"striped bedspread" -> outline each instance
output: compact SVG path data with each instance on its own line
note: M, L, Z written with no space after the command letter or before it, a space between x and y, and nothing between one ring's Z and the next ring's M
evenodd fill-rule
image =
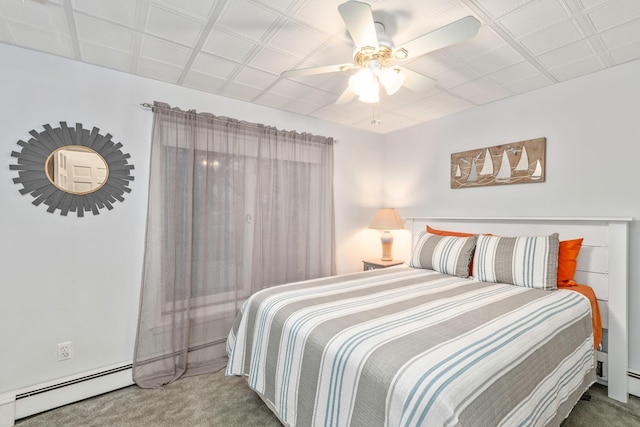
M589 301L580 294L568 291L548 291L462 279L428 270L399 267L338 276L284 285L260 291L247 300L236 320L227 342L229 361L226 374L247 376L249 385L267 401L281 421L290 426L472 426L559 425L595 378L593 341Z

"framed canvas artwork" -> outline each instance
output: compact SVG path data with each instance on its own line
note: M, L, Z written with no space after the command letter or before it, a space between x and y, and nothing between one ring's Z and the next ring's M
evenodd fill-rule
M545 157L546 145L546 138L539 138L461 152L451 154L451 189L495 185L544 182L546 161Z

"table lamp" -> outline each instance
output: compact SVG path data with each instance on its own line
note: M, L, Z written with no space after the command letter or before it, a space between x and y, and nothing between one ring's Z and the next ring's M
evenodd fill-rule
M401 229L405 228L402 219L394 208L380 208L376 213L374 218L369 226L370 229L384 230L381 237L382 249L382 261L392 261L392 252L393 236L389 230Z

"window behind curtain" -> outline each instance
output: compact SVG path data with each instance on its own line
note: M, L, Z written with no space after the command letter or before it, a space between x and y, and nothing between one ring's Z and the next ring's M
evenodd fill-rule
M134 361L134 380L143 387L156 387L186 375L215 371L225 365L225 340L240 305L252 292L269 286L335 274L334 214L333 209L333 141L329 138L278 130L271 127L174 109L157 103L154 110L147 233L139 323Z

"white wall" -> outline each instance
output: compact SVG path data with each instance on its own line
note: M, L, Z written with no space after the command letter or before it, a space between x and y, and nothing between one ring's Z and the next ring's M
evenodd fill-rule
M338 273L362 269L361 259L377 255L376 235L366 228L381 200L382 137L322 121L283 112L10 46L0 43L0 95L0 124L2 143L0 150L0 334L0 393L131 360L137 319L146 214L150 136L152 113L138 105L143 102L162 101L186 109L192 109L336 138L341 141L335 148L335 188ZM29 138L29 130L42 131L44 123L56 127L61 120L72 126L81 122L85 128L94 126L124 145L123 150L131 155L130 163L135 166L131 193L111 211L101 210L98 216L89 214L83 218L48 213L43 205L34 207L31 195L19 195L20 186L11 181L18 173L8 169L17 160L10 156L11 151L21 151L16 141ZM56 360L57 342L73 341L74 358L60 363Z
M640 218L640 198L638 194L640 155L640 60L624 65L426 123L388 135L385 145L384 170L384 203L397 206L402 216L596 216ZM450 154L456 152L530 139L546 136L546 183L458 189L450 190ZM640 228L634 220L630 227L630 368L640 372L640 265L636 261L640 255ZM394 250L406 259L410 250L406 239Z

